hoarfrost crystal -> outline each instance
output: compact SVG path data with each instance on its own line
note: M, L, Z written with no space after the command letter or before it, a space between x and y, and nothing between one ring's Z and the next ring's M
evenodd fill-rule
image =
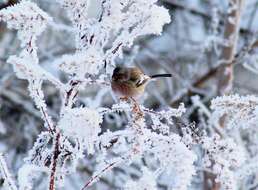
M143 189L152 190L157 190L156 178L153 172L151 172L148 168L144 167L143 169L142 167L143 172L142 177L137 181L130 180L126 182L125 187L124 189L127 190L145 190Z
M85 74L92 74L90 75L98 74L100 70L103 65L103 61L104 57L100 52L93 48L91 48L86 51L87 52L82 53L78 53L74 55L65 55L60 59L61 64L59 65L61 70L65 71L67 73L78 76L80 78L84 78L85 76Z
M15 29L18 30L18 36L22 43L22 46L24 46L32 40L35 36L39 36L44 30L46 27L47 23L51 22L52 20L51 18L34 3L29 1L24 0L19 3L13 6L6 9L0 11L0 20L7 22L9 28Z
M94 153L94 145L95 143L98 139L98 135L101 131L100 124L102 122L102 118L98 112L94 110L87 108L71 108L73 109L66 110L63 117L62 117L60 121L59 126L63 131L66 136L74 138L78 138L85 145L89 155L90 154Z

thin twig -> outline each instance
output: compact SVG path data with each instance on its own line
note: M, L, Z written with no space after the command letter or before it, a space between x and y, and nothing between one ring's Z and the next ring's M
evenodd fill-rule
M113 162L100 171L100 173L92 177L91 178L84 186L81 190L84 190L91 185L93 184L91 183L94 183L97 179L101 177L101 175L103 175L106 171L111 169L115 167L115 165L119 163L120 162L119 160L114 162Z
M55 128L55 127L51 118L48 114L47 110L44 106L40 106L40 109L39 107L41 114L42 112L42 117L45 122L47 125L49 131L53 134L54 134ZM40 97L40 93L38 89L37 88L36 92L39 97Z
M78 85L80 85L82 81L76 80L73 80L69 81L70 88L69 89L66 93L65 96L64 106L67 107L69 106L70 108L72 105L73 101L78 94L77 91Z
M60 136L60 132L57 132L56 137L54 143L55 143L54 146L54 150L52 162L51 173L49 185L49 190L54 190L55 188L55 176L57 164L57 160L60 153L59 146Z

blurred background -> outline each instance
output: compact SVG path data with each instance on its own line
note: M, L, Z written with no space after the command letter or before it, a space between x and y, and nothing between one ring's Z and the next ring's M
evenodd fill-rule
M194 121L198 124L204 119L197 114L195 106L192 102L191 97L198 95L203 104L209 106L211 99L219 95L218 88L219 71L218 67L223 48L223 40L225 27L227 18L228 0L161 0L157 2L170 10L171 23L165 26L161 36L145 36L137 39L133 47L129 49L124 49L124 55L123 59L117 59L117 63L125 64L129 66L136 65L148 74L169 73L173 75L173 79L163 79L150 84L142 100L145 106L157 110L168 106L177 107L180 102L184 102L187 108L187 113L183 116L186 123ZM14 175L23 162L23 159L31 148L37 136L43 128L43 122L40 118L40 114L36 109L27 91L27 81L17 79L10 64L5 63L9 56L19 53L19 43L15 31L7 29L6 24L0 21L0 152L4 152L8 157L7 163ZM258 94L258 67L257 44L241 57L242 54L253 40L258 38L258 0L246 0L242 9L238 39L235 56L240 57L234 67L233 87L230 93L247 94ZM67 76L59 70L55 60L63 55L75 52L75 42L71 23L64 10L54 0L36 0L35 2L54 19L55 25L51 25L37 41L40 61L41 66L59 78L64 82L68 81ZM95 108L101 106L110 106L116 101L109 88L100 89L96 87L80 93L78 105L84 105ZM101 179L102 188L97 185L91 189L117 189L124 185L116 181L120 175L137 175L139 169L136 164L125 173L123 167L114 169L108 178ZM61 102L59 92L50 84L44 83L44 92L51 115L57 120ZM89 164L84 164L85 167L79 168L80 173L68 178L69 189L77 189L81 187L76 181L82 180L93 173ZM123 115L115 114L106 116L103 128L117 129L123 127L125 119ZM197 175L193 182L192 189L206 189L202 179ZM17 0L0 0L0 10L17 3ZM159 189L169 189L167 181L162 179L159 183ZM92 3L92 15L99 11L99 5ZM94 165L94 161L90 159L84 162ZM2 187L3 180L0 176L0 190Z

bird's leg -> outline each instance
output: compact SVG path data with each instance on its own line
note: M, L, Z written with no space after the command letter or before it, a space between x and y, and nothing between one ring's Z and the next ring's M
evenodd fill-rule
M133 105L133 111L139 112L140 111L140 107L138 103L134 98L130 97L131 101L132 99Z
M140 108L140 107L137 101L132 97L129 98L132 100L133 104L133 112L136 113L136 118L138 119L143 117L144 115L141 109Z
M121 102L122 101L127 101L131 100L131 101L133 105L132 111L135 113L136 113L138 119L139 118L143 116L143 112L142 112L138 103L133 97L128 97L124 96L126 97L121 97L119 98Z

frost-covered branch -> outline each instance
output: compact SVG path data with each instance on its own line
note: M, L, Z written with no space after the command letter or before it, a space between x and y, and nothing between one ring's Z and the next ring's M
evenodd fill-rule
M55 188L55 179L57 163L57 160L60 153L59 149L60 134L58 131L54 140L53 153L53 157L51 163L52 163L51 170L50 179L49 186L49 190L54 190Z
M224 38L226 42L224 42L224 45L221 56L221 61L224 63L232 63L233 60L235 55L238 41L239 32L241 15L245 0L229 0L228 3L229 3L228 12L226 19L228 19L226 21L224 33ZM234 74L233 73L233 66L234 65L230 64L228 65L220 68L218 77L219 79L219 85L218 90L220 95L228 94L231 91Z
M4 156L0 151L0 172L2 175L5 181L4 182L6 186L9 190L18 190L18 189L15 184L15 182L14 182L7 166L7 164L5 160Z

